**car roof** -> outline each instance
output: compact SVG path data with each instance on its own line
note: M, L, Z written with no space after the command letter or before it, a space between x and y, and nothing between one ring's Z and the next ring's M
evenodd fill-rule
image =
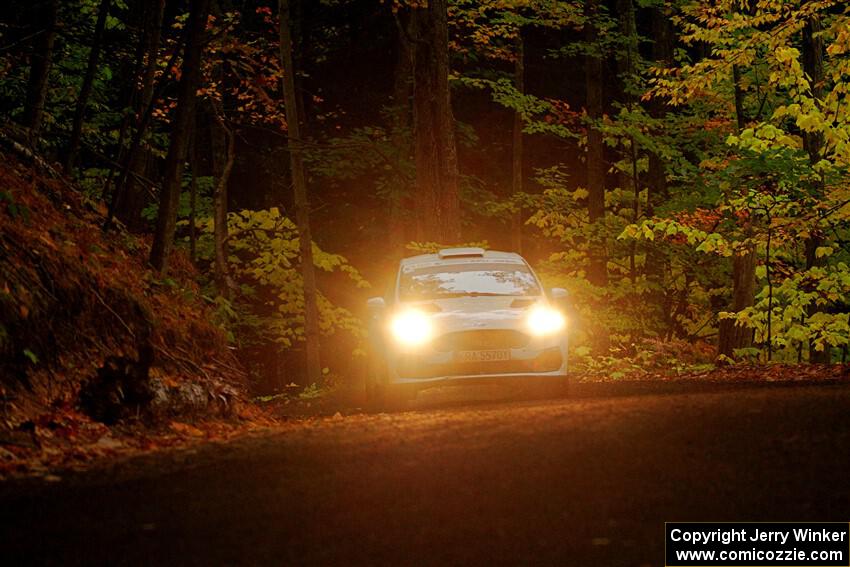
M526 264L525 260L517 253L470 248L464 249L457 248L441 250L438 254L424 254L406 258L401 261L401 268L406 269L444 265L479 263L491 263L495 261L502 263L519 264Z

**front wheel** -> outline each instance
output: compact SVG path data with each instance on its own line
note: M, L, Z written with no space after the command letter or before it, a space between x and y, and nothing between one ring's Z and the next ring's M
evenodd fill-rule
M568 375L562 376L550 376L534 378L530 385L533 395L548 399L567 398L570 394L570 385L571 381Z
M381 411L400 411L406 409L410 401L414 399L416 395L416 391L408 385L404 384L389 384L385 383L376 389L373 407Z
M367 371L365 389L367 404L371 407L377 406L384 396L383 390L387 383L387 371L386 362L374 353L370 355Z
M388 367L383 357L373 355L370 360L366 383L366 395L369 408L378 411L400 410L406 408L407 404L416 396L416 390L409 384L393 384L389 383Z

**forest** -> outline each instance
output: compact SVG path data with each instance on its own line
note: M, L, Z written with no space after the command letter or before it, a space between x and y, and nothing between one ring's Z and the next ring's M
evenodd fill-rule
M850 6L842 0L36 0L11 1L0 10L0 137L5 157L0 188L0 348L4 389L31 382L45 369L68 369L67 350L142 358L152 341L155 358L188 372L233 368L253 393L278 393L289 383L311 388L345 381L364 371L367 346L365 299L382 294L401 258L452 244L522 252L549 286L568 289L572 306L571 367L611 378L718 365L844 363L850 338ZM66 313L39 296L50 271ZM29 163L50 181L9 181ZM30 195L33 184L54 187L44 203ZM101 324L96 339L72 339Z

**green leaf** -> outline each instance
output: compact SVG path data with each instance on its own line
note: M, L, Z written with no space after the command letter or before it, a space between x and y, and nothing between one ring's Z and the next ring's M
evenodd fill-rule
M828 246L822 246L816 248L815 253L816 257L819 258L832 255L834 251L832 247Z
M38 364L39 362L38 356L33 352L29 349L24 349L23 351L23 355L28 359L29 359L32 364Z

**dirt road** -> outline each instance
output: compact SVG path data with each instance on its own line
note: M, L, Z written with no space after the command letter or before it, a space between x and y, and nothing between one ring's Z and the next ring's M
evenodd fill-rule
M421 407L405 413L350 416L295 424L276 434L140 460L124 466L67 477L55 484L8 483L0 488L1 564L254 565L424 565L525 564L595 566L634 566L663 564L663 521L736 521L850 521L850 384L631 395L570 399Z

